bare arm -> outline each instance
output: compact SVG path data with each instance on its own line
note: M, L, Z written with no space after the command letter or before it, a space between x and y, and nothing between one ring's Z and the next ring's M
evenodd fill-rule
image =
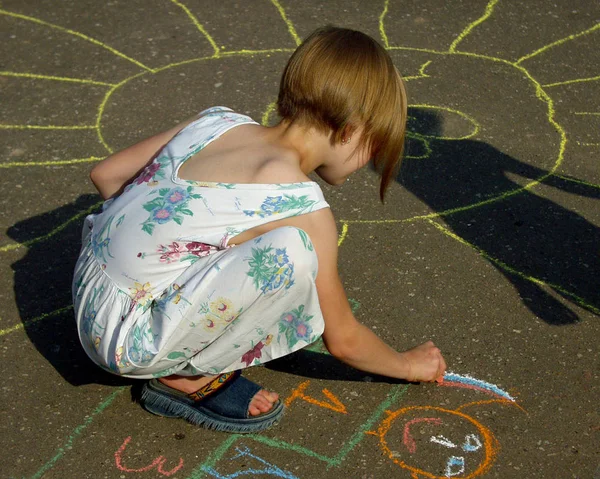
M430 342L402 353L398 352L389 346L368 328L357 321L352 312L339 276L337 266L338 252L336 224L330 209L324 209L313 213L293 218L293 225L302 228L309 234L318 256L319 269L316 283L321 308L325 321L324 342L331 354L347 364L363 371L390 377L412 380L432 381L442 375L446 366L440 351Z
M122 192L123 188L149 164L150 164L163 147L183 128L193 120L190 119L166 131L153 136L111 155L96 165L90 173L91 180L103 198L107 199L116 196Z

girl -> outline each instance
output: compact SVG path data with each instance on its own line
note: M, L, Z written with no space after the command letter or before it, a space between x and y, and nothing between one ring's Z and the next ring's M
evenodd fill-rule
M402 154L407 107L403 83L387 52L375 40L357 31L328 27L315 31L292 55L283 73L278 100L279 125L264 128L250 118L220 106L205 110L196 118L108 157L92 169L91 179L106 202L101 213L89 216L84 227L83 245L75 273L73 295L80 338L85 351L100 367L122 376L149 379L142 388L141 403L150 413L179 418L214 429L235 432L258 432L278 422L284 410L279 397L240 376L241 369L290 354L321 337L333 356L362 371L413 381L432 381L444 374L446 366L440 351L430 341L405 352L396 352L353 317L337 269L337 233L335 221L318 185L307 176L313 171L328 183L336 186L371 160L382 173L380 193L382 199Z

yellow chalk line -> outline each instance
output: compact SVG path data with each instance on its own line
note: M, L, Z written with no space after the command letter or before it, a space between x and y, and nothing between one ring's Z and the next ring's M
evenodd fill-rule
M588 34L600 28L600 22L594 26L577 34L573 34L542 47L535 51L518 59L516 62L517 65L524 61L533 57L549 49L562 44L566 42Z
M429 158L433 150L430 145L429 140L422 135L418 133L410 131L406 131L406 138L417 140L423 143L425 149L425 153L421 155L417 156L411 155L407 152L404 157L406 159L413 159L411 160L424 159Z
M261 119L261 123L263 126L267 126L269 121L269 118L272 113L276 109L277 103L278 102L274 101L269 104L267 108L263 114Z
M98 138L101 144L105 147L109 154L113 153L112 149L105 140L102 134L101 127L101 120L107 103L112 94L119 88L128 82L140 76L147 74L147 72L141 72L130 77L125 79L108 90L98 108L98 110L95 127L96 129Z
M296 49L290 48L278 48L277 49L249 50L224 51L220 52L219 58L234 56L250 56L266 54L267 56L272 53L291 53ZM155 69L152 73L158 73L168 69L185 65L197 62L215 59L217 57L211 56L203 57L194 58L172 63ZM130 80L130 78L124 81Z
M26 320L21 323L11 327L4 329L0 329L0 336L2 336L22 329L40 321L63 313L73 309L73 305L68 305L70 306L63 307L49 313L45 313L38 316L29 320Z
M449 50L450 54L456 52L456 48L458 44L468 36L474 28L481 24L485 21L492 15L494 7L499 0L491 0L487 5L485 9L485 13L481 17L470 24L463 30L450 46Z
M0 124L0 129L21 129L44 130L74 130L95 129L97 126L87 125L64 126L46 125L14 125Z
M578 140L577 145L582 146L600 146L600 143L595 143L579 142Z
M10 243L0 247L0 252L4 252L16 250L22 247L28 247L35 244L50 238L64 229L71 223L84 216L86 216L101 205L103 201L96 203L90 207L78 213L48 233L46 234L21 243Z
M194 14L183 4L177 0L171 0L171 2L182 9L186 14L199 31L203 34L212 47L214 51L213 58L218 58L220 55L220 49L212 37L208 32L198 20Z
M540 286L545 286L551 288L560 293L568 297L581 306L597 314L600 314L600 309L588 303L582 298L575 294L570 292L558 285L544 281L519 271L515 269L498 259L493 257L482 249L470 243L463 238L451 231L432 219L428 218L425 220L444 234L466 246L468 246L476 251L480 255L494 264L508 272ZM348 234L348 228L350 223L365 223L358 221L341 220L342 226L342 232L338 240L338 246L342 245ZM388 220L375 220L370 223L392 223ZM395 222L406 222L411 220L401 220Z
M558 178L575 183L584 185L590 187L600 189L600 184L596 184L577 179L570 177L565 176L556 174L555 176Z
M71 82L103 86L113 86L114 84L85 79L72 78L47 75L43 75L27 73L21 73L4 71L0 71L0 76L17 77L21 77L34 79L49 80L67 82Z
M597 77L592 77L586 78L576 79L553 83L543 85L543 87L552 87L571 84L583 82L597 81L600 80L600 76L595 76Z
M0 168L22 167L37 166L55 166L70 165L82 163L94 162L102 160L103 158L91 156L91 157L80 159L64 160L32 162L22 162L0 163Z
M433 62L431 61L427 61L420 67L419 71L419 75L411 76L404 76L401 78L405 81L417 80L418 79L431 77L429 75L425 73L425 69Z
M524 73L532 82L536 87L536 96L541 100L546 102L549 108L548 117L549 122L554 126L561 136L561 143L557 160L551 170L545 175L535 180L524 186L487 200L474 204L427 215L414 217L408 220L399 220L401 221L412 221L420 219L424 219L440 217L492 203L509 197L522 192L538 184L553 173L562 162L564 154L564 149L566 142L566 135L563 129L558 125L554 119L554 110L552 100L546 95L541 86L529 73L526 69L506 60L488 56L464 52L455 52L454 54L462 55L475 58L479 58L502 63L515 67ZM140 73L129 78L114 86L106 95L99 109L97 125L99 138L102 143L110 153L112 150L104 140L100 131L100 122L104 107L109 97L116 89L132 79L145 73ZM240 56L289 51L293 51L290 49L272 49L270 50L244 50L227 52L228 56L236 55ZM429 49L425 49L408 47L392 47L389 49L394 49L425 52L434 54L445 55L450 54L447 52L441 52ZM182 64L209 59L210 57L205 57L190 60L169 65L156 70L156 72ZM459 115L461 114L471 121L474 121L460 112L456 111ZM398 220L387 220L390 222L397 222Z
M277 9L280 15L284 22L287 26L290 34L294 40L297 46L298 46L303 42L298 35L292 22L288 18L286 13L284 9L281 5L278 0L271 0L271 2Z
M406 159L413 159L413 160L429 158L432 152L432 149L428 139L455 141L468 139L476 135L479 131L481 126L476 120L463 112L452 108L423 104L417 104L415 105L409 105L410 108L437 109L447 111L458 115L464 118L471 123L474 127L473 131L469 134L462 137L451 137L430 135L426 135L411 131L407 131L406 136L408 138L417 140L422 142L426 151L423 155L415 156L408 154L404 155Z
M388 12L389 2L389 0L385 0L384 4L384 8L382 12L379 17L379 31L384 44L385 48L389 48L389 43L387 35L385 30L384 23L384 19Z
M417 108L437 110L441 110L456 114L460 116L468 121L472 124L474 128L472 132L462 137L451 137L431 135L417 134L418 135L424 138L444 140L453 141L463 140L471 138L476 135L480 130L481 126L476 120L465 113L461 111L452 108L433 105L423 104L415 104L413 105L409 105L410 108ZM415 132L412 134L416 134Z
M16 18L33 22L45 26L76 36L92 43L105 49L117 56L131 62L140 67L148 71L152 71L153 70L140 62L124 54L100 41L79 32L69 29L32 17L7 11L0 9L0 14L2 14Z
M465 245L470 247L483 257L508 272L521 278L538 285L548 287L570 298L583 307L590 310L596 314L600 314L600 310L592 305L587 303L584 299L566 290L560 286L555 284L546 282L537 278L530 276L515 269L498 259L491 256L482 249L470 243L464 239L446 228L437 222L432 220L428 220L429 223L444 234Z
M523 67L507 60L468 52L456 52L452 53L420 48L398 46L389 48L389 50L397 50L416 51L439 55L447 55L452 54L487 60L505 64L518 69L536 86L536 97L548 105L548 121L557 131L561 138L558 156L552 168L546 174L522 187L517 188L495 197L473 204L402 220L386 220L380 221L392 223L442 217L468 210L503 200L532 188L553 174L562 163L567 140L565 131L554 119L555 114L554 105L550 97L546 94L538 81L534 79L528 71ZM267 50L243 50L227 52L223 52L222 56L244 56L268 53L276 53L294 51L291 49L271 49ZM100 108L97 124L100 140L109 152L113 152L102 137L99 126L102 113L107 100L114 91L128 81L145 73L140 73L123 81L111 89L107 94ZM155 73L173 67L192 62L208 60L213 57L202 57L172 64L156 69ZM461 115L479 128L478 123L460 111L448 108L447 110ZM351 222L366 223L373 222L368 220L359 220ZM416 134L412 134L415 138L420 139ZM476 132L467 137L475 136Z
M99 106L95 128L97 129L98 138L100 142L106 149L109 154L113 154L113 150L103 137L101 123L103 114L109 99L115 91L130 81L136 78L149 73L156 74L168 69L197 62L211 60L218 58L214 54L211 56L195 58L169 64L155 69L150 72L141 72L131 76L114 85L108 90ZM218 57L219 58L231 56L249 56L274 53L293 52L294 49L286 49L245 50L229 51L221 52Z
M544 90L539 82L532 77L528 70L521 66L507 60L483 55L466 52L457 52L453 53L424 49L416 49L409 47L391 47L394 49L424 51L429 53L442 55L455 54L475 58L484 59L509 65L517 69L527 77L533 84L536 88L536 97L547 104L548 111L547 116L549 122L559 134L560 138L559 152L556 160L553 166L547 173L523 186L477 203L440 212L412 218L409 220L426 219L447 216L456 213L472 209L506 199L510 197L528 190L539 184L552 175L559 168L563 161L567 142L566 131L555 121L555 114L554 103Z
M600 112L576 112L573 114L578 115L593 115L600 116Z
M338 247L340 247L346 238L348 233L348 222L342 221L341 220L342 226L342 231L338 238Z
M222 52L221 57L229 56L252 56L260 54L265 54L276 53L291 53L296 50L293 48L273 48L275 49L253 50L249 50L245 49L233 51Z

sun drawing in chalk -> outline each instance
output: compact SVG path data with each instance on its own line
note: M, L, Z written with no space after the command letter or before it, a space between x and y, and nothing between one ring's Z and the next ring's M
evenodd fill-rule
M360 28L380 38L407 80L410 102L407 154L393 201L400 206L388 222L426 221L439 231L475 249L512 280L524 299L533 290L555 292L567 302L599 315L600 307L597 295L573 273L586 260L600 271L600 263L591 258L564 261L556 254L554 237L537 244L541 256L555 255L553 264L528 264L513 252L551 228L544 218L519 230L528 211L516 211L515 232L502 227L491 233L495 225L468 219L499 218L497 207L520 197L538 200L531 208L542 211L554 206L537 198L532 192L542 184L597 198L600 186L569 174L568 156L597 151L599 144L600 104L579 101L579 107L557 107L563 99L590 98L600 82L599 76L577 74L586 68L575 55L571 63L556 69L544 66L574 45L597 56L590 47L600 34L600 25L589 19L583 31L545 31L545 44L536 36L524 37L520 51L503 51L502 37L497 36L516 9L527 7L492 0L465 11L465 21L454 30L444 22L444 35L424 36L422 32L441 28L444 9L458 6L421 5L418 16L402 3L385 0L378 11L371 12L372 26ZM95 4L84 12L89 21L80 22L78 9L39 10L32 2L19 2L0 11L0 20L10 39L5 47L12 51L0 77L8 92L23 99L9 104L0 117L0 131L7 145L0 168L42 167L93 162L210 105L225 104L260 119L264 124L273 121L273 103L282 66L302 37L318 25L293 21L307 12L323 10L316 2L303 2L303 6L265 0L259 22L271 32L266 38L256 22L232 33L212 27L211 18L217 16L235 21L251 13L246 7L209 6L195 1L166 0L153 4L153 14L162 14L170 27L157 31L145 14L148 4ZM571 218L578 237L598 236L588 224ZM344 237L352 226L371 220L343 217ZM545 318L558 324L577 320L574 313ZM39 49L37 64L24 64L21 59L31 57L31 48ZM56 156L53 151L64 152L67 141L77 158ZM576 124L582 132L576 139L568 136L568 124ZM5 244L1 250L18 248L19 244ZM507 243L508 252L498 246ZM525 248L523 257L532 256Z
M482 393L488 398L462 404L453 410L436 406L410 406L391 411L386 411L387 416L378 426L376 430L366 433L378 437L381 450L398 466L409 473L413 479L427 478L434 479L450 478L465 479L481 476L491 469L499 451L499 443L492 430L468 413L475 408L487 408L491 405L512 406L525 412L511 395L497 386L470 376L447 372L440 386L470 390Z

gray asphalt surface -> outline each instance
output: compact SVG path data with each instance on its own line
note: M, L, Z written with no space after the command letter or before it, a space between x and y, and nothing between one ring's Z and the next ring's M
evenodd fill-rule
M93 0L4 0L0 2L0 330L0 411L0 476L10 478L220 478L255 477L368 479L456 477L535 478L600 478L599 354L600 277L600 3L591 0L569 1L319 1ZM407 80L410 110L407 156L384 206L377 201L378 174L365 168L340 188L323 187L340 226L340 270L358 317L399 350L432 338L444 351L451 373L441 385L412 385L364 375L333 360L318 344L293 356L247 372L248 377L278 392L289 403L283 423L262 435L241 436L205 431L180 421L157 418L143 411L133 399L141 384L109 375L92 365L79 346L70 304L70 284L83 217L100 202L86 175L95 161L144 137L163 130L209 106L226 105L266 123L276 121L269 109L277 94L279 74L299 40L324 23L360 29L381 41Z

